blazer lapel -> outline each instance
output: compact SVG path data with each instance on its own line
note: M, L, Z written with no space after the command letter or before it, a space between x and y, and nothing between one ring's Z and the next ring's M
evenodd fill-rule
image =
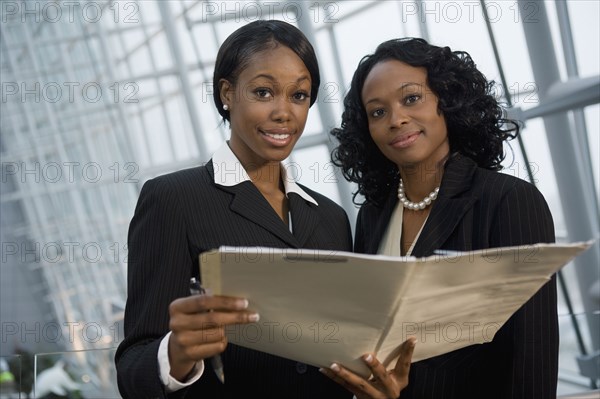
M288 196L292 223L293 234L299 242L300 247L303 247L319 223L320 219L317 212L314 208L316 205L310 203L305 200L296 193L291 192Z
M412 252L412 256L421 257L432 255L434 250L441 248L465 214L474 204L476 197L469 195L460 195L470 188L473 176L477 166L473 161L458 154L454 154L449 158L443 177L439 195L434 203L430 214Z
M387 228L390 223L391 217L397 201L396 190L397 192L397 187L392 190L393 195L389 195L386 201L383 206L381 213L376 223L374 230L371 235L369 239L368 244L366 248L366 252L372 254L377 254L379 247L384 235Z
M254 185L251 181L246 181L234 186L223 186L215 184L216 187L233 195L230 205L230 209L235 213L251 221L272 233L292 247L299 247L299 240L292 234L284 223L278 216L269 203ZM206 165L214 180L214 172L211 161Z

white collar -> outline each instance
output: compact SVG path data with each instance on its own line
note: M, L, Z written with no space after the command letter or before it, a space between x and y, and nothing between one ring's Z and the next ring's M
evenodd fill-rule
M212 162L214 171L214 182L219 185L228 187L237 185L245 181L251 181L250 177L236 156L230 148L226 141L214 154L212 158ZM317 201L307 193L288 175L286 166L282 164L280 166L281 175L286 195L289 196L289 193L296 193L305 200L318 206Z

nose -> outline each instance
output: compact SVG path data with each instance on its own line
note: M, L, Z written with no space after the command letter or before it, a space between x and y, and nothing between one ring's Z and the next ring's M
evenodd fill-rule
M280 97L274 99L273 104L273 108L271 114L272 120L279 122L285 122L290 120L291 114L290 106L291 106L290 102L283 96L278 96Z
M410 117L405 108L400 105L396 105L391 109L390 120L390 127L394 128L396 127L400 127L405 124L406 124L410 121Z

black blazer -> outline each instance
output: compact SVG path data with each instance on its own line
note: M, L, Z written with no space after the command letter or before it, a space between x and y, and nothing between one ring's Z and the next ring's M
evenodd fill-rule
M499 330L491 343L470 346L441 356L414 363L411 367L409 386L401 393L401 398L437 399L448 398L503 398L544 399L556 397L558 366L558 330L556 280L552 278ZM553 221L545 199L533 185L514 177L480 168L469 158L455 154L448 160L437 200L433 203L431 212L411 254L418 257L431 256L436 249L472 250L555 241ZM360 210L357 222L355 252L376 254L397 201L395 188L381 208L366 203Z
M289 193L289 204L293 225L294 235L277 215L266 200L250 181L231 187L215 185L212 161L204 166L180 171L150 180L143 186L129 230L128 245L128 295L125 313L125 339L120 345L115 357L120 394L126 398L145 398L166 397L160 380L157 356L160 341L169 330L168 306L174 299L188 295L190 276L198 276L198 255L204 251L224 245L306 248L350 251L352 246L351 232L347 216L343 209L325 197L307 188L301 187L319 203L318 207L294 193ZM220 384L207 363L203 376L192 387L173 393L168 397L215 398L258 397L263 398L350 398L352 395L312 367L293 361L229 344L222 356L226 375L226 385Z

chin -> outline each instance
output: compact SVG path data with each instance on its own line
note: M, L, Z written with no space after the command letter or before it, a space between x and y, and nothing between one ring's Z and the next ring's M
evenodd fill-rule
M264 153L265 157L264 158L269 161L276 162L281 162L290 156L291 152L292 149L283 148L281 149L269 150Z

